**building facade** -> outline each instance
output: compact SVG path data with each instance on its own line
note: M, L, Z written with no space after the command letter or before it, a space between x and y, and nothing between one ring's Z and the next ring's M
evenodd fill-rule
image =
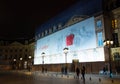
M90 0L85 0L77 4L61 14L42 25L36 30L35 43L35 47L34 66L34 70L42 70L43 67L50 71L61 71L62 67L64 67L66 63L66 62L62 60L66 60L66 58L64 58L64 53L62 53L62 49L65 47L69 48L71 50L66 54L68 54L67 59L67 66L69 71L73 71L74 72L76 67L79 66L80 68L84 65L86 68L86 72L89 73L97 73L104 68L105 66L108 71L110 67L109 66L111 61L113 73L114 72L119 72L119 54L118 54L117 58L118 56L117 63L113 58L113 53L115 52L120 53L119 50L120 41L119 27L119 20L120 12L119 14L120 9L119 8L120 4L119 0L110 0L106 2L105 0L96 0L98 1L94 0L88 1ZM84 48L92 45L94 46L81 50L76 50L77 47L81 48L81 46L74 47L74 49L71 49L71 45L74 44L72 41L67 41L67 43L59 43L61 42L60 40L64 39L64 35L67 31L67 30L71 29L73 34L72 34L66 39L70 39L74 38L74 30L78 28L74 26L78 24L80 23L81 24L77 26L82 26L82 23L88 25L84 27L83 28L82 34L88 35L88 38L91 34L93 37L93 34L95 37L95 41L91 41L95 43L94 44L90 43L90 40L94 37L87 39L89 40L85 39L86 44L82 44L87 46L82 47ZM106 46L102 45L104 44L104 40L108 40L107 39L111 40L111 38L114 42L114 44L110 47L110 51ZM94 25L94 35L93 33L90 33L90 31L86 32L88 33L83 32L88 30L84 28L88 28L90 29L91 26L90 21L93 21L92 29ZM97 58L93 57L94 60L92 60L91 58L92 58L93 55L98 56L98 58L102 56L102 57L99 61ZM87 58L85 59L90 59L89 61L81 60L80 56L84 58L85 57ZM58 39L58 41L54 40L60 37L56 36L58 35L62 37L62 38ZM62 48L58 49L57 47L56 49L56 45L60 47L62 46ZM43 51L46 56L42 56ZM73 52L75 52L78 54L73 54ZM91 19L91 18L93 19L89 21L88 20ZM66 30L66 32L62 32L65 30ZM88 21L88 23L83 23L86 22ZM57 49L59 50L59 52L56 50ZM85 53L83 56L83 52ZM76 43L78 40L77 38ZM71 28L74 27L74 29ZM54 37L55 35L56 37L56 38ZM78 41L81 42L81 40ZM62 34L63 36L60 35ZM51 46L52 44L52 48ZM50 46L50 50L49 48ZM61 59L61 63L60 61Z
M28 69L29 69L29 67L33 62L32 60L34 56L34 41L32 40L33 41L29 40L20 41L16 40L18 41L14 40L10 41L11 40L1 40L0 43L0 70L18 70L23 69L21 70Z

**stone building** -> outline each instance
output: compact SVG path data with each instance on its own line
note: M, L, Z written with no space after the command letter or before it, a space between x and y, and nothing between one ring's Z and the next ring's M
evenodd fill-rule
M76 56L77 56L77 59L75 59L69 60L71 61L67 63L68 69L70 71L75 71L75 69L78 65L80 68L84 65L86 68L87 66L86 71L88 73L97 73L101 70L102 70L104 66L105 66L107 70L111 67L113 72L119 72L120 70L119 57L120 51L119 53L120 37L119 29L120 27L119 23L120 9L120 1L118 0L108 0L110 1L102 0L81 0L81 1L77 3L67 10L63 12L57 16L47 22L39 27L37 31L36 29L35 42L35 49L34 66L34 70L42 70L43 64L45 68L50 71L61 71L61 68L66 64L62 61L64 58L64 54L61 52L59 52L59 54L56 52L57 54L47 54L52 52L52 48L54 51L56 48L57 47L52 47L49 49L48 49L50 45L53 45L54 42L52 41L50 39L50 35L53 40L52 35L57 36L57 32L70 28L78 23L82 23L84 21L88 20L88 19L93 17L94 18L95 34L96 39L95 43L96 47L92 49L90 48L89 47L90 50L85 49L82 51L82 55L77 51L75 50L68 52L68 60L71 55ZM101 56L103 55L104 60L84 61L82 61L79 57L79 55L83 56L83 52L86 52L86 59L92 59L88 56L94 56L89 54L91 54L91 53L97 56ZM108 46L104 46L104 41L108 40L108 38L110 42L111 40L115 43L112 45ZM47 39L45 38L49 37L49 42L51 41L51 44L46 44L48 45L46 46L44 46L46 41L41 39ZM43 52L45 52L47 58L46 59L40 54ZM60 60L63 62L56 63L49 61L53 59L53 61L58 60L58 62ZM67 47L72 48L68 45L72 45L73 44L68 42ZM95 54L95 51L98 51L99 53L100 54ZM99 51L100 48L104 49L103 50L103 54L101 50ZM91 45L88 39L88 46ZM59 40L55 45L60 42L61 39L59 39ZM66 44L59 44L61 45L63 49L64 47L62 46ZM40 42L44 41L43 46ZM78 54L73 54L73 52L75 52ZM116 50L117 52L117 57L116 55ZM63 58L59 58L60 56ZM117 58L117 63L116 60L115 60ZM115 55L115 56L113 55L114 53ZM50 50L51 52L48 51ZM38 51L39 49L39 53Z
M0 40L0 70L15 70L24 69L28 69L29 66L28 66L30 63L31 61L31 65L33 63L34 51L34 40L32 39L30 40Z

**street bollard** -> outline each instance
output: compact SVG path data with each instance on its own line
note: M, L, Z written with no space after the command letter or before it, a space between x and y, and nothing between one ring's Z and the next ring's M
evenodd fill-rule
M99 77L99 82L101 82L101 79Z
M91 82L91 77L89 78L90 80Z
M67 78L69 78L69 75L67 75Z
M113 84L114 82L114 80L110 80L112 81Z

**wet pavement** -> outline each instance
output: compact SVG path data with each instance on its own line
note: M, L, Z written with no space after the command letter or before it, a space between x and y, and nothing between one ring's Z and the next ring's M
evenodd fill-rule
M75 73L69 73L68 75L64 75L59 72L58 73L54 72L41 73L40 71L31 72L25 71L3 71L1 72L0 73L0 84L120 84L120 79L119 75L115 76L112 77L114 78L109 78L109 76L106 76L94 74L86 74L86 76L85 76L86 78L84 82L81 78L81 75L79 79L76 79Z

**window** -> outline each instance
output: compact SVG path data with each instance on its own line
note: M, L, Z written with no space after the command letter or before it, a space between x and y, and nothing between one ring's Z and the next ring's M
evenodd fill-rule
M37 40L37 36L35 36L35 40Z
M0 53L1 52L4 50L0 49Z
M24 59L27 60L28 58L26 53Z
M28 41L26 39L25 42L26 46L28 43Z
M29 50L25 49L26 52Z
M97 35L97 43L99 47L102 46L103 46L103 41L102 32L98 32Z
M96 23L97 28L102 28L102 21L100 20L99 19Z
M8 50L5 50L5 52L8 52Z
M55 26L53 26L53 32L57 31L57 27Z
M45 35L49 34L48 33L47 29L46 31L45 29Z
M113 21L112 19L112 28L117 28L118 26L118 22L115 18Z
M21 52L22 52L22 49L18 50Z
M38 35L39 39L41 35L39 33Z
M12 59L12 55L10 55L9 59Z
M61 29L62 28L62 24L60 24L62 23L58 24L58 29Z
M15 49L15 52L17 52L17 49Z
M52 29L50 27L49 32L50 35L52 33Z
M10 48L10 52L13 52L12 48L11 50Z
M5 55L5 60L7 60L7 55Z
M44 36L44 32L42 32L42 38Z

